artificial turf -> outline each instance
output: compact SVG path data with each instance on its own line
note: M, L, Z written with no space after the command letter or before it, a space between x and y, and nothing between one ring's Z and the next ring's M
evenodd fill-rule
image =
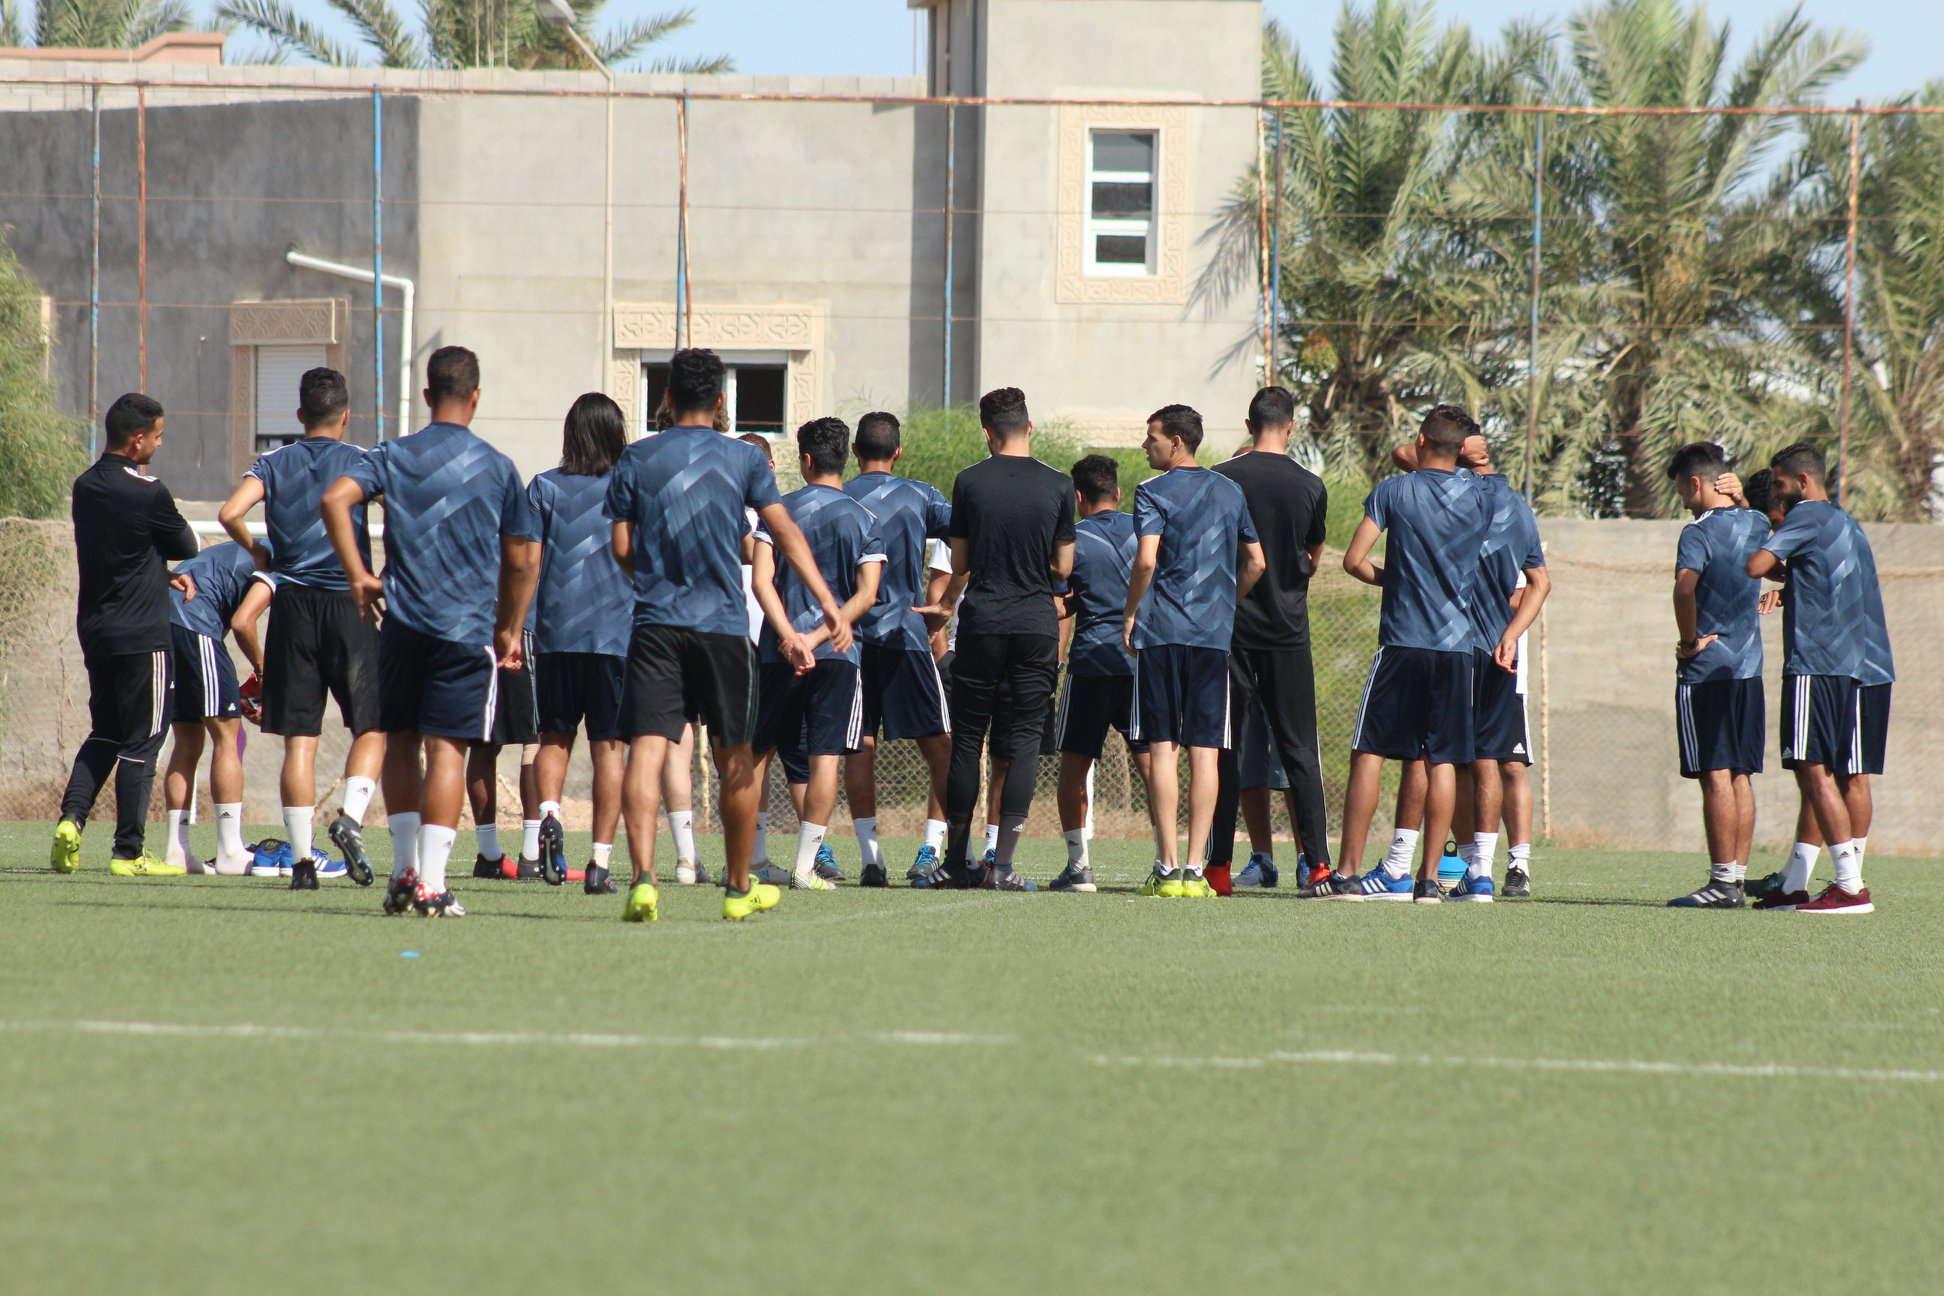
M622 925L619 897L453 876L471 916L453 923L381 918L377 892L335 881L306 896L264 879L113 880L95 832L79 876L46 873L44 826L0 826L0 1288L21 1292L653 1291L658 1292L1925 1292L1944 1284L1935 1190L1944 1170L1944 886L1933 861L1871 859L1872 917L1665 911L1702 876L1692 859L1540 850L1532 901L1445 907L1299 902L1287 891L1206 901L1136 899L1145 843L1095 842L1099 896L857 891L787 894L779 911L739 926L718 921L720 891L665 886L660 924ZM1026 871L1050 878L1059 847L1033 842ZM913 843L888 843L896 875Z

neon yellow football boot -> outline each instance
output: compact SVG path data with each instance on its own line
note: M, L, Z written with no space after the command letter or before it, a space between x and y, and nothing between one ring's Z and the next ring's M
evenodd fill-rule
M1189 898L1213 898L1217 893L1202 873L1183 868L1177 872L1181 879L1182 895Z
M58 823L54 833L50 859L50 864L53 871L64 874L74 874L80 866L81 828L73 822L64 819Z
M753 914L765 912L774 909L780 902L781 890L773 885L752 880L748 891L741 894L726 890L723 905L723 919L731 921L741 921Z
M146 852L134 859L114 858L110 861L110 873L119 877L172 877L185 875L187 871L184 866L171 864Z
M622 914L622 921L638 923L659 921L659 904L658 891L654 884L644 880L633 885L630 889Z
M1139 896L1148 897L1178 898L1187 895L1182 877L1184 870L1178 868L1164 875L1157 866L1143 883L1138 892Z

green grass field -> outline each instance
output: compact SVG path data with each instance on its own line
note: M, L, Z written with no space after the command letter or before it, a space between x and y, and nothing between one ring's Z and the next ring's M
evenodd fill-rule
M658 926L621 925L620 901L537 884L455 882L472 915L447 924L379 916L378 893L337 882L301 897L268 880L113 880L98 826L78 877L46 873L42 826L0 828L0 1257L7 1292L1267 1292L1929 1292L1944 1283L1935 1194L1944 1169L1944 881L1934 861L1870 860L1879 913L1852 919L1663 910L1701 876L1691 859L1540 851L1534 900L1483 907L1308 903L1275 893L1201 902L1135 899L1143 844L1098 842L1099 896L862 892L787 895L779 911L741 926L718 922L719 891L666 887ZM1050 877L1057 846L1033 841L1024 866Z

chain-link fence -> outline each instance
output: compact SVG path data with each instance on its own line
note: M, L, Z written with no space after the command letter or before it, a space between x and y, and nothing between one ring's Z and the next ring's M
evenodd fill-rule
M1679 522L1542 522L1555 586L1540 623L1527 638L1528 721L1534 749L1535 823L1540 839L1564 845L1670 849L1700 846L1698 793L1677 772L1673 711L1672 558ZM65 523L0 521L0 819L51 820L75 748L87 731L86 678L72 632L74 556ZM1877 555L1898 671L1886 776L1876 781L1877 820L1870 838L1883 851L1932 854L1936 848L1928 817L1944 736L1927 719L1943 710L1944 528L1874 523L1868 529ZM1351 730L1376 638L1378 593L1351 581L1328 553L1310 593L1325 797L1334 825L1341 813ZM1794 829L1794 787L1775 759L1781 656L1779 617L1770 617L1764 633L1770 719L1769 770L1756 780L1761 841L1784 841ZM914 835L924 817L928 775L914 743L883 745L877 763L880 832ZM1117 737L1111 735L1095 778L1095 828L1099 835L1141 838L1148 833L1146 798ZM246 726L246 819L275 823L279 742ZM1041 759L1029 837L1057 841L1056 759ZM590 807L585 755L576 753L564 805L571 827L585 828ZM507 824L518 822L517 751L502 754L498 817ZM699 755L693 773L698 823L714 829L714 770ZM767 802L774 831L791 831L797 821L779 771L773 771ZM327 725L317 766L327 787L342 759L345 737L334 722ZM1275 832L1288 841L1289 822L1279 796L1274 807Z

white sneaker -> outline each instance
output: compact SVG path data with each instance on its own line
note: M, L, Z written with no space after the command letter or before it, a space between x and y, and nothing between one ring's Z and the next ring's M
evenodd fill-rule
M837 889L835 884L819 876L813 871L806 873L795 873L791 874L790 890L833 891Z

